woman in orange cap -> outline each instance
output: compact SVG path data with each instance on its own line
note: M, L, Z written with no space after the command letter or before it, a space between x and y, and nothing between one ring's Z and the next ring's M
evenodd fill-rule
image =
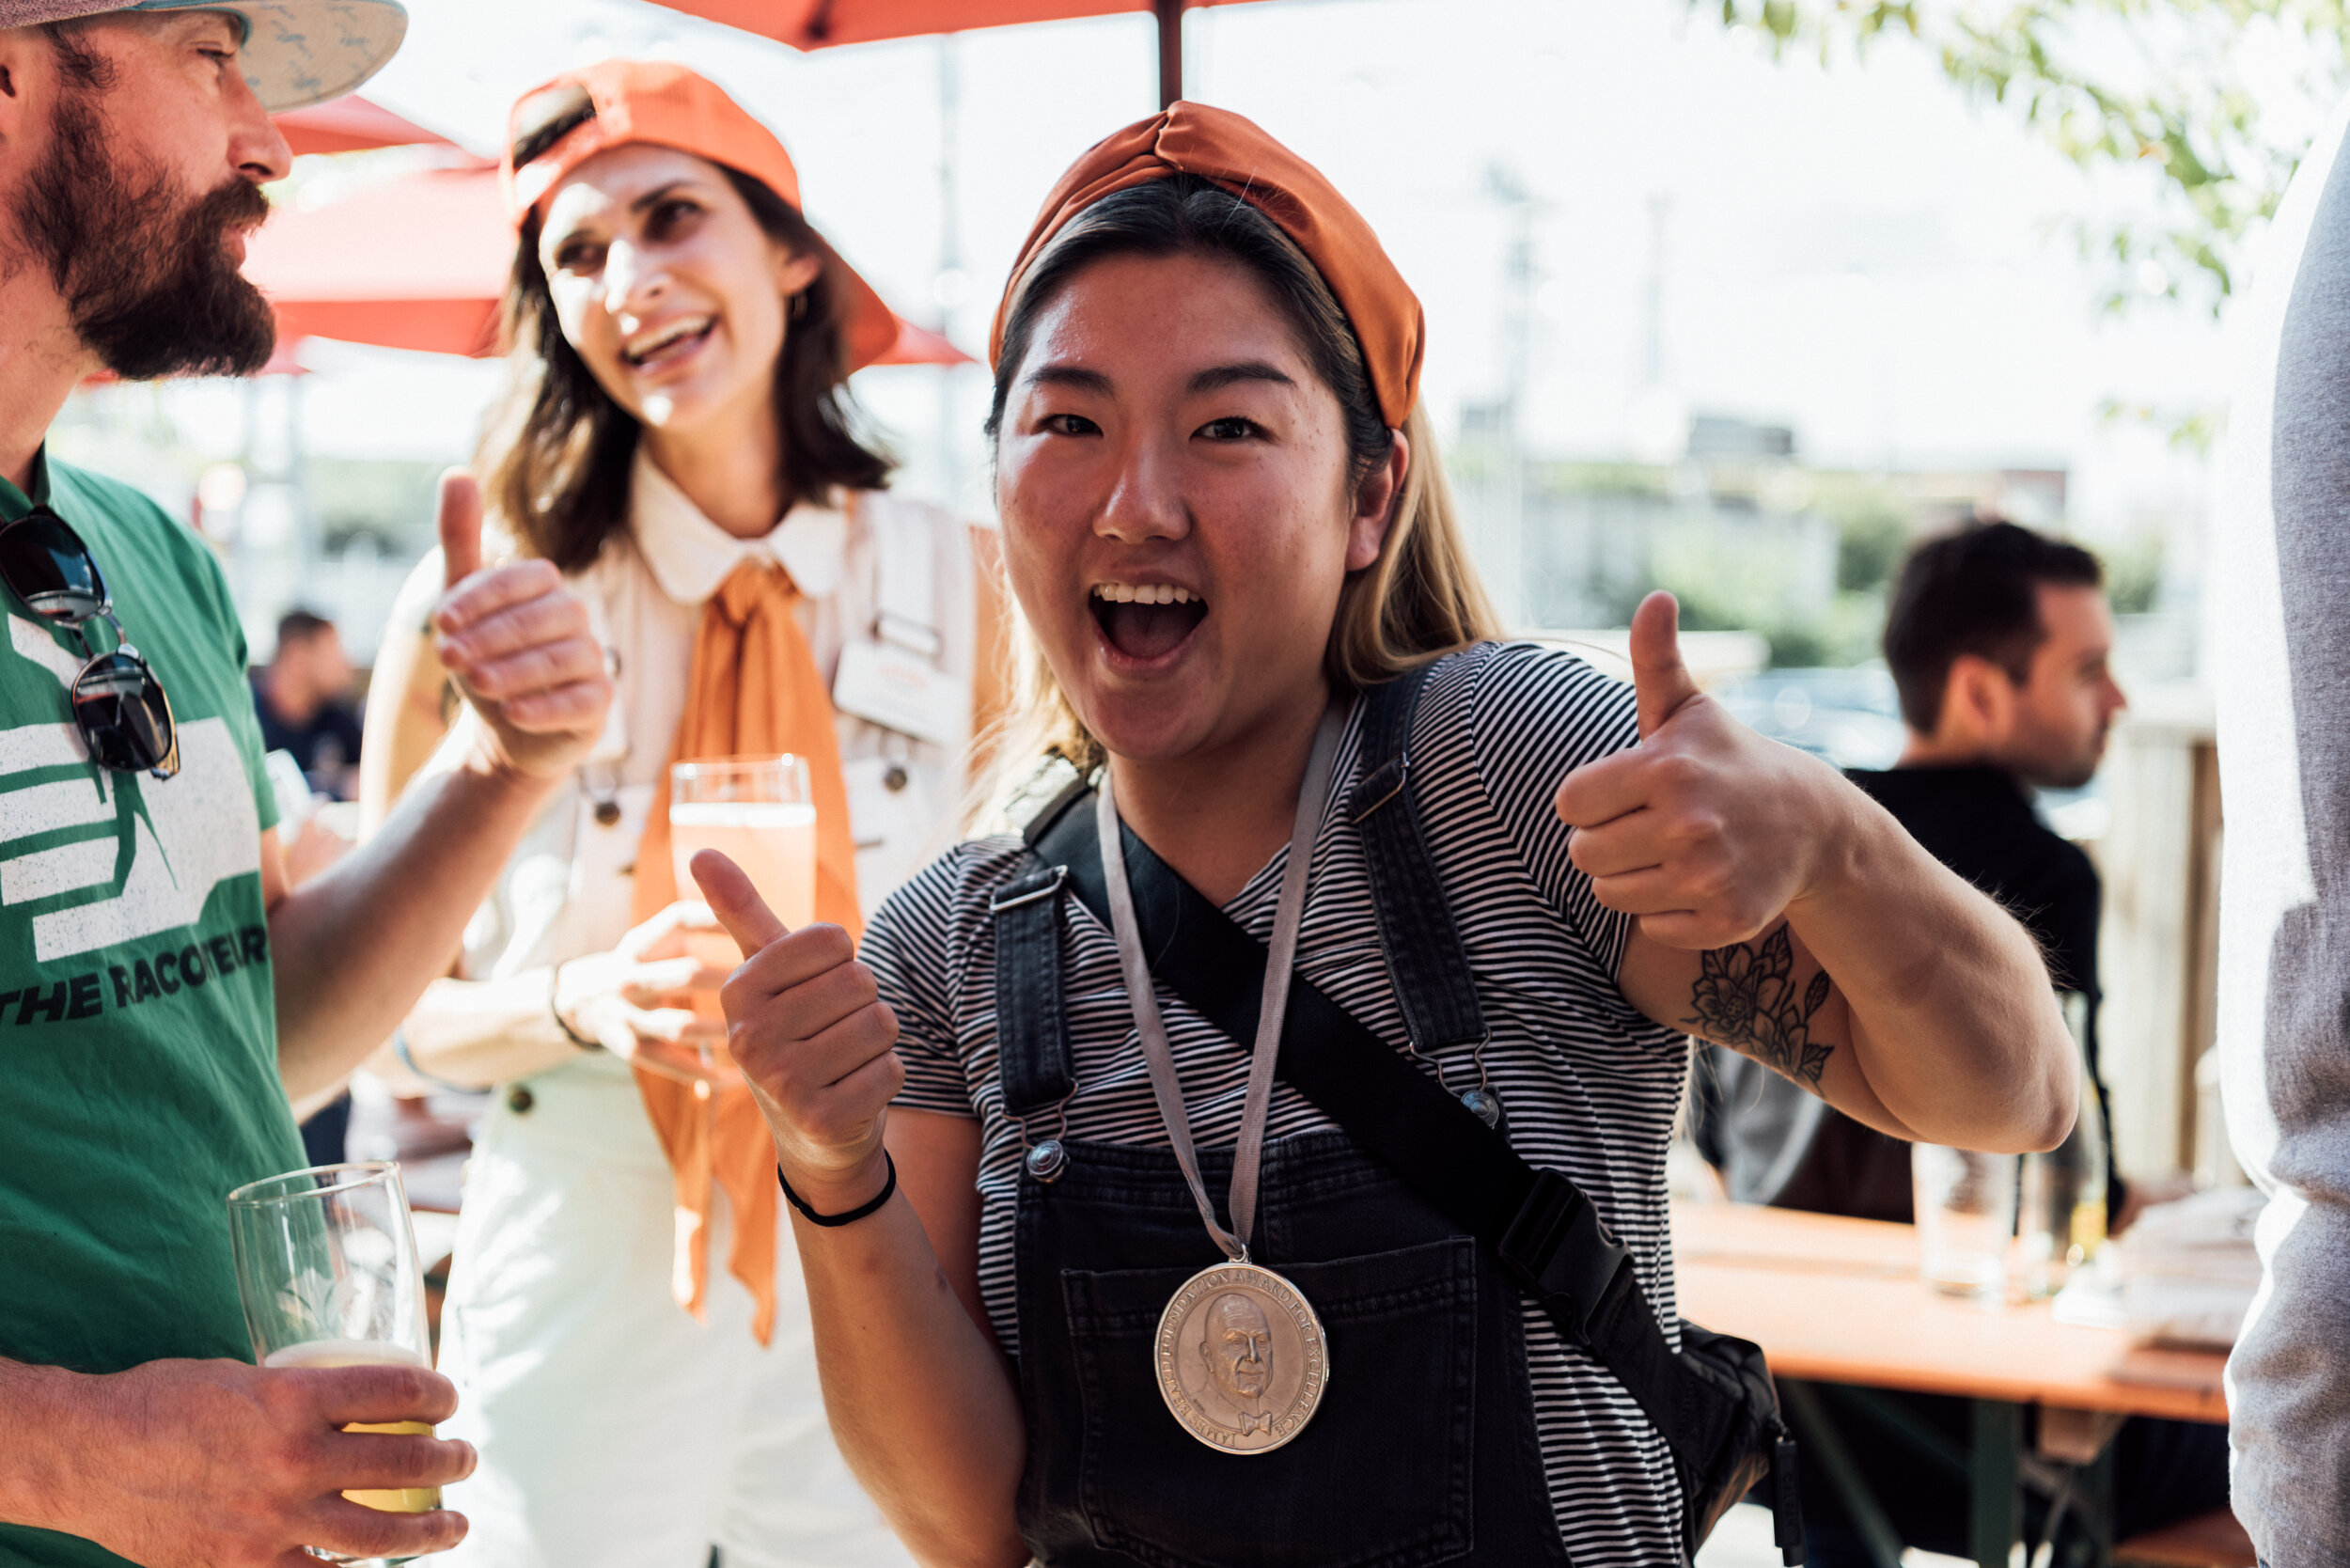
M697 855L695 874L749 956L724 991L734 1056L763 1095L795 1224L831 1408L849 1458L919 1557L957 1564L1661 1564L1685 1559L1719 1504L1781 1454L1761 1357L1672 1317L1664 1161L1694 1032L1750 1053L1877 1127L1979 1149L2048 1148L2071 1121L2070 1043L2032 945L2013 920L1933 861L1833 769L1743 729L1689 682L1666 595L1643 604L1632 633L1636 685L1614 683L1568 652L1502 640L1465 555L1418 391L1421 312L1366 224L1316 172L1239 117L1182 103L1096 146L1061 181L1014 270L997 325L993 426L1005 562L1029 639L1026 762L1051 752L1076 776L1020 835L962 844L886 902L857 956L837 932L783 930L723 856Z
M714 994L728 947L675 883L668 815L670 765L685 759L788 752L805 760L816 810L814 917L854 934L863 911L951 839L994 612L966 527L885 490L891 462L858 434L840 384L896 342L898 320L801 216L797 173L777 138L709 82L676 65L617 61L565 74L515 107L506 175L519 240L507 304L510 381L480 454L491 519L523 551L554 560L590 605L620 686L609 729L571 794L525 842L470 931L456 978L437 983L407 1020L400 1045L424 1074L500 1088L473 1157L451 1278L442 1364L464 1388L462 1429L482 1455L462 1502L474 1528L460 1562L570 1568L733 1567L902 1562L903 1554L845 1468L827 1431L765 1125L722 1047ZM382 799L398 766L438 742L440 673L425 646L387 642L369 739Z

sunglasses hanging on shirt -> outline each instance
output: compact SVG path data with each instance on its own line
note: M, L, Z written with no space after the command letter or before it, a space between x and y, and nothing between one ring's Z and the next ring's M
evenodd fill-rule
M44 504L13 522L0 525L0 579L36 619L72 633L88 658L70 685L73 719L91 758L111 770L170 779L180 769L175 723L168 699L151 666L130 643L112 611L110 595L94 556L77 533ZM86 628L91 620L103 620L114 630L117 648L92 654Z

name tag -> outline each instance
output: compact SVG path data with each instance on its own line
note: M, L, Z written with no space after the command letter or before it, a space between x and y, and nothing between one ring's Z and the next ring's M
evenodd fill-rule
M837 710L920 740L949 748L960 747L969 727L970 682L946 673L908 651L885 643L854 640L842 648L832 699Z

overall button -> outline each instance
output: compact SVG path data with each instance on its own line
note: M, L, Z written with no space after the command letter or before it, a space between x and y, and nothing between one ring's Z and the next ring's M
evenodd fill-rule
M1047 1139L1036 1145L1028 1152L1024 1163L1028 1174L1037 1181L1048 1184L1056 1180L1067 1167L1067 1154L1064 1147L1058 1139Z
M1503 1106L1498 1095L1487 1087L1480 1085L1463 1091L1457 1098L1488 1127L1498 1127L1503 1112Z
M535 1104L535 1097L531 1090L524 1086L517 1085L509 1089L507 1097L507 1103L509 1110L518 1115L530 1113Z

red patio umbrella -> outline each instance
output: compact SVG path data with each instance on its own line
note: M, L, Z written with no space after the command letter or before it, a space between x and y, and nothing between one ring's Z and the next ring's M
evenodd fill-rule
M446 139L364 98L352 95L274 117L277 126L296 154L332 153L415 145L450 146Z
M1183 10L1214 5L1247 3L1244 0L657 0L669 8L777 39L804 51L836 45L1057 20L1136 12L1155 14L1157 23L1161 107L1183 96L1182 20Z
M393 179L342 201L310 210L280 210L251 238L244 274L273 299L284 342L308 337L480 357L497 353L497 306L509 276L514 244L494 166L422 171ZM955 365L972 362L945 337L901 321L898 343L876 363Z
M496 352L496 306L512 256L512 231L507 223L494 167L417 172L368 188L360 196L314 209L280 209L250 240L244 274L274 300L282 339L319 337L383 346L479 356Z

